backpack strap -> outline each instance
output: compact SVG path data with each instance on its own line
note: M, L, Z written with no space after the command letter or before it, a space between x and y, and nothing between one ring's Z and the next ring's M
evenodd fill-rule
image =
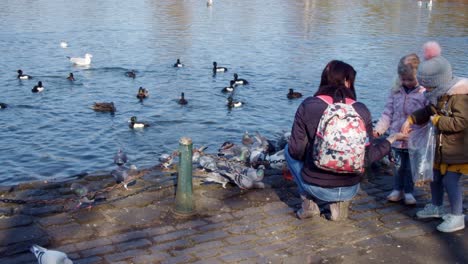
M331 96L325 95L318 95L320 96L315 96L318 98L322 100L326 103L330 105L331 104L333 104L333 98ZM354 100L349 98L345 98L345 103L348 104L352 105L353 104L357 101Z

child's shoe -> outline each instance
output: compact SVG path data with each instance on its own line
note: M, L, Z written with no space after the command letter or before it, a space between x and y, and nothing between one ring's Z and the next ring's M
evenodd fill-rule
M424 209L417 212L416 215L417 217L421 219L428 218L442 218L444 214L444 210L442 205L440 206L436 206L432 204L427 204L424 208Z
M335 221L340 221L345 220L348 218L348 214L350 201L340 201L342 202L338 202L332 203L330 205L330 209L331 213L330 220Z
M465 227L464 215L459 215L447 214L442 217L444 220L441 224L437 226L437 230L448 233L449 232L453 232L464 229Z
M387 196L387 200L393 202L397 202L401 200L402 198L403 200L403 192L398 190L394 190Z
M404 203L407 205L415 205L417 201L416 200L414 196L410 193L405 193L404 196Z
M317 204L313 201L308 199L304 196L301 195L302 203L302 207L296 212L296 216L300 219L304 219L309 218L315 215L320 215L320 210Z

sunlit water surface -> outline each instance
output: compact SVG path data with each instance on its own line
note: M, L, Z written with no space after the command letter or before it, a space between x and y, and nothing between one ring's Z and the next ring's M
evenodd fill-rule
M452 64L456 75L466 74L468 39L468 1L436 1L431 9L409 0L333 0L329 1L297 0L215 0L213 7L207 7L204 0L142 1L81 0L77 1L45 0L0 1L0 82L1 90L0 101L8 104L9 108L0 111L0 158L2 170L0 184L12 184L32 180L61 179L84 172L106 171L113 168L112 157L119 147L125 149L132 163L140 167L155 165L159 155L177 150L179 139L184 136L192 137L195 146L208 145L208 152L214 152L226 140L239 142L243 131L258 131L269 138L291 127L295 112L302 100L287 101L286 94L290 87L308 96L316 92L322 68L329 60L338 59L350 63L358 72L356 85L359 99L368 105L376 120L382 111L400 57L411 52L420 53L421 44L429 40L438 40L443 48L443 54ZM232 78L233 72L250 81L250 85L238 88L235 98L246 103L244 107L229 111L226 106L226 95L220 91ZM87 51L93 55L91 68L73 67L65 56L83 56ZM90 107L93 102L114 101L117 109L115 115L94 112ZM152 125L144 130L129 130L128 121L132 115ZM230 69L227 73L212 76L211 68L213 60ZM135 96L139 86L149 89L150 97L141 104ZM20 81L15 78L18 68L33 76L32 80ZM42 94L32 94L31 89L39 79L46 88ZM175 101L183 91L190 104L181 107ZM137 70L137 78L132 80L123 74L130 69ZM171 67L178 57L187 67L179 69ZM73 72L77 81L72 83L65 79L69 72ZM60 41L68 42L69 48L60 48Z

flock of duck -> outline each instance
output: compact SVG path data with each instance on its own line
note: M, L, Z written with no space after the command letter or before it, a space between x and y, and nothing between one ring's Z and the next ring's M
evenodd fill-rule
M235 93L239 86L249 85L249 81L245 79L239 78L238 74L234 72L233 78L226 87L222 88L221 92L229 95L227 98L227 108L237 108L243 106L244 102L236 100L234 98ZM113 102L95 102L91 107L94 111L101 112L106 112L115 113L116 108ZM92 54L86 53L84 57L67 57L72 64L79 66L88 66L91 64ZM129 121L129 128L144 128L149 126L149 124L138 121L134 115ZM139 87L136 97L141 101L149 97L149 91L143 87ZM214 76L218 73L224 73L228 71L228 68L220 66L214 60L212 70ZM45 89L41 80L30 90L34 93L42 93ZM290 88L286 98L290 99L294 99L302 97L302 94L291 89ZM22 80L27 80L32 79L32 76L25 74L20 68L17 72L17 79ZM183 91L177 103L181 105L187 105L188 102ZM136 70L132 70L125 72L125 76L134 79L138 76ZM176 68L181 68L186 66L179 59L172 65ZM73 73L69 73L67 80L74 82L75 80ZM9 106L5 103L0 103L0 110L8 107ZM69 47L68 46L67 42L61 42L60 45L63 48Z

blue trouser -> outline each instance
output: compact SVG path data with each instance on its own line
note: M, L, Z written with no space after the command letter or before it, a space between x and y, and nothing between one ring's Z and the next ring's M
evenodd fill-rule
M393 170L394 174L394 189L400 191L404 190L404 193L413 193L414 189L414 184L412 176L409 155L408 150L402 149L392 148L393 155L395 160L395 165Z
M301 161L296 160L290 156L288 149L288 145L286 144L284 154L289 168L298 187L299 194L305 196L312 196L312 198L327 202L347 201L352 199L355 196L359 189L360 183L352 186L329 188L320 187L318 186L309 184L302 179L301 173L304 163Z
M443 205L444 187L447 193L451 208L451 214L458 215L463 214L463 198L462 185L460 179L463 174L454 172L447 171L446 175L441 175L440 170L434 170L434 177L432 182L430 183L432 199L432 204L439 206Z

